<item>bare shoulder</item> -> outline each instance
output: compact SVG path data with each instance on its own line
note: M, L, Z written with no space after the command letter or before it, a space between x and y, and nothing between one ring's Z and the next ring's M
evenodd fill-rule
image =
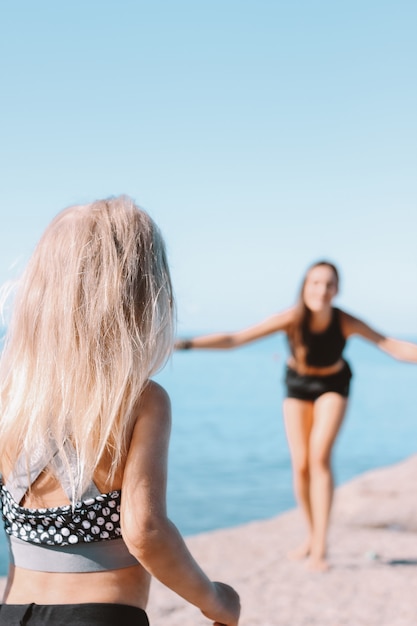
M346 338L353 335L358 335L375 343L379 342L385 337L382 334L376 331L364 321L344 311L340 310L342 331Z
M170 398L166 390L160 385L154 381L149 381L146 386L138 402L137 407L133 438L141 436L144 431L150 432L156 430L169 430L171 422L171 403Z
M343 333L346 338L355 333L358 332L358 328L361 323L359 319L347 312L339 308L339 317L342 330Z
M149 380L143 392L139 402L139 411L151 411L170 410L171 405L170 398L166 390L159 384L154 381Z
M171 405L169 396L163 387L153 381L149 381L137 405L136 417L130 442L124 479L128 480L132 473L135 477L139 471L138 466L142 467L146 463L152 463L154 459L162 459L166 453L171 430Z

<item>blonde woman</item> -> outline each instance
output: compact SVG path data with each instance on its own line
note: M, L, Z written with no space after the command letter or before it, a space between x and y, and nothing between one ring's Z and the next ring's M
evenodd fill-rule
M308 557L308 567L315 571L323 571L329 568L326 552L326 542L333 492L333 478L331 466L331 452L346 412L350 381L352 375L349 365L343 357L343 351L349 336L357 335L373 343L381 349L397 359L417 363L417 345L384 336L360 320L333 306L333 300L339 290L339 276L336 267L327 261L321 261L309 267L303 280L298 302L294 307L274 315L259 324L238 332L226 334L214 334L176 342L176 349L204 348L234 348L274 333L285 332L289 340L290 352L285 374L286 390L283 412L292 463L295 493L307 523L307 538L300 546L290 553L291 558L301 559Z
M115 624L147 626L146 608L152 575L199 609L215 624L238 625L239 598L230 586L210 580L195 561L166 513L167 452L171 421L169 396L150 377L164 364L171 351L173 327L173 297L163 241L155 223L126 196L66 209L51 222L32 256L14 302L14 310L0 364L0 419L1 503L11 560L6 592L0 612L0 624L110 626Z

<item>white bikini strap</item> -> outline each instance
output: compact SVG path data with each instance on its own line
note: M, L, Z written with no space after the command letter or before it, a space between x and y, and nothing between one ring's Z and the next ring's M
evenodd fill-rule
M52 448L51 453L48 458L43 457L34 453L28 465L24 452L19 456L12 471L10 473L5 484L6 487L11 494L16 503L20 503L27 491L30 485L34 483L46 467L50 465L67 496L71 501L72 497L71 483L68 469L75 474L77 468L76 455L75 449L70 441L66 441L64 445L66 455L68 460L68 464L63 462L55 445ZM92 480L83 493L81 499L84 500L98 496L100 492Z

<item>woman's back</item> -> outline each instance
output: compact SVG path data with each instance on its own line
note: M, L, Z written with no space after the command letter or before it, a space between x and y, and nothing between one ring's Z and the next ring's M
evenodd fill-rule
M211 582L193 559L177 529L166 516L167 459L171 420L170 403L166 392L150 379L165 363L173 346L173 295L163 239L150 217L125 196L68 208L56 217L46 230L29 263L15 300L13 314L0 363L0 418L1 502L6 533L10 541L11 563L4 603L0 611L0 626L22 623L37 625L76 623L82 625L147 624L146 608L151 574L194 605L213 621L233 626L238 622L239 602L237 594L226 584Z
M28 567L30 560L30 553L25 555L23 546L23 566L12 566L13 570L12 582L9 586L6 595L8 604L23 604L31 601L35 596L37 604L65 604L72 603L76 597L77 602L105 602L126 604L142 608L146 607L149 592L150 576L139 562L124 548L127 553L123 558L131 558L128 567L111 567L111 560L114 554L120 563L121 546L118 544L115 552L110 543L104 546L102 542L87 543L86 548L99 546L101 563L104 557L109 563L109 568L98 571L82 571L83 584L80 586L80 573L76 571L66 571L66 557L68 553L82 558L82 549L74 552L75 544L64 546L58 552L53 549L52 555L48 555L48 547L36 560L43 560L39 567L45 571L36 570L33 563ZM126 459L124 458L113 479L109 478L112 459L107 452L100 461L95 472L93 479L99 493L104 495L81 504L73 512L69 498L61 483L50 467L43 470L24 495L17 510L20 515L19 526L13 519L16 535L19 528L27 526L31 512L37 516L32 522L32 528L37 529L42 522L42 527L37 534L37 542L41 533L49 533L56 543L57 525L62 536L64 513L71 519L75 519L82 533L86 532L80 518L91 519L90 531L98 520L99 528L104 528L104 534L109 534L107 530L109 523L121 538L120 522L120 499L122 491L123 476ZM3 483L7 486L12 469L6 461L2 468ZM151 384L146 395L152 403ZM102 555L110 546L110 556ZM51 567L60 569L58 577ZM82 560L78 566L81 570L83 566ZM39 546L35 543L35 550L39 550ZM78 567L72 563L71 568Z

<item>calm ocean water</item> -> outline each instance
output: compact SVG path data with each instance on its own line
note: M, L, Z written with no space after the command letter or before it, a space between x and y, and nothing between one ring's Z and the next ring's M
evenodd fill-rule
M213 529L238 525L249 521L271 517L294 506L289 456L283 426L281 405L283 396L282 376L287 351L284 337L276 336L233 351L192 351L175 353L166 367L156 378L170 393L173 409L173 426L170 451L168 503L170 517L186 536ZM394 463L416 452L417 443L417 401L415 395L417 367L395 361L363 341L352 339L345 354L354 372L351 401L342 431L336 444L333 463L337 485L367 470ZM4 537L0 535L0 575L5 573L7 564Z

